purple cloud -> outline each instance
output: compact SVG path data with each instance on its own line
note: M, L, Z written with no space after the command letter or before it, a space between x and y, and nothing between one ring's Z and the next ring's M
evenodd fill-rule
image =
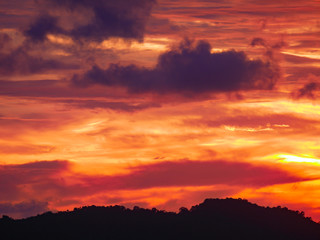
M48 14L43 14L34 21L25 32L25 35L34 41L42 41L46 39L46 35L50 33L57 34L61 34L72 37L75 40L83 40L96 41L100 42L111 37L118 37L126 39L133 39L142 40L145 30L146 23L151 11L152 7L155 3L155 0L141 0L137 1L125 0L119 0L115 1L109 0L41 0L39 2L46 6L46 10L49 12L51 8L69 14L68 18L64 19L58 14L55 16ZM73 27L65 29L65 21L69 22L66 24ZM78 16L77 20L73 20L74 16ZM83 19L82 23L79 19Z
M0 74L6 75L19 74L31 74L44 72L50 70L74 69L80 68L75 64L71 64L56 60L50 59L45 59L40 56L31 56L25 48L21 47L16 49L11 52L7 53L0 52Z
M12 40L10 36L9 35L4 33L0 33L0 50L1 50Z
M6 202L4 203L0 203L0 215L7 215L13 218L18 219L32 216L43 213L47 211L49 211L48 202L41 202L33 200L29 201L28 201L17 203L10 203Z
M298 99L302 98L306 98L315 99L314 91L315 92L320 90L320 84L316 82L311 82L306 84L301 88L296 91L297 92L292 92L292 94L293 98Z
M179 93L188 94L192 93L227 92L242 90L273 89L279 77L279 70L275 63L271 60L267 61L258 60L250 60L245 53L232 50L219 53L211 53L211 47L209 43L205 41L200 41L195 45L186 39L177 49L173 49L159 56L157 65L152 69L143 68L135 65L123 66L116 64L112 64L106 69L95 66L90 70L82 75L74 75L72 81L74 85L83 87L96 84L111 86L121 86L133 93L144 93L148 92L161 94L172 93Z

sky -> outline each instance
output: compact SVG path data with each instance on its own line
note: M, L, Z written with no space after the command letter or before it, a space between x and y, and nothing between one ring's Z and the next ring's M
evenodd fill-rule
M61 211L85 205L113 205L136 206L174 211L200 203L206 198L243 198L263 206L285 206L291 209L302 211L316 221L320 221L320 40L320 0L314 0L211 0L117 0L0 0L0 213L17 218L27 217L47 211Z

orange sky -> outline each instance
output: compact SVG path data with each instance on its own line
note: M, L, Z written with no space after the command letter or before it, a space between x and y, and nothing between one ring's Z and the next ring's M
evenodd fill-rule
M153 207L176 211L182 206L189 207L207 198L240 197L264 206L284 206L304 212L316 221L320 221L320 141L320 109L319 105L320 87L320 1L283 0L279 1L235 0L227 1L181 0L143 0L135 2L124 0L118 2L97 0L91 1L13 0L0 3L0 213L16 217L25 217L49 210L63 210L86 205L103 205L118 204L128 206Z

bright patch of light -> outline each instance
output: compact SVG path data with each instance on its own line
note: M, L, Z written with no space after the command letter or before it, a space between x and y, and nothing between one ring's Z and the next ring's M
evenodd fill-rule
M291 125L283 124L275 124L272 126L280 128L289 128L290 126Z
M96 130L100 124L104 122L105 121L96 121L98 122L94 122L90 123L83 127L76 129L73 130L73 132L80 133L88 132Z
M294 56L307 58L314 59L320 59L320 54L316 54L304 53L299 53L285 52L281 52L284 54L290 55Z
M73 40L71 38L63 36L59 36L51 34L49 34L48 33L47 38L53 43L64 45L69 45L73 44Z
M168 44L168 43L172 41L170 39L162 38L146 38L145 37L144 42L141 43L133 41L126 41L122 39L121 39L114 38L103 41L99 46L93 46L91 47L96 47L102 49L109 49L126 50L129 48L139 50L148 50L163 51L167 50Z
M320 159L315 158L310 156L298 156L290 155L281 154L276 156L276 158L278 158L280 162L291 163L308 163L313 164L320 165Z
M269 127L264 128L260 127L256 128L240 128L233 126L229 126L225 125L224 128L225 130L230 131L238 131L253 132L271 131L273 131L273 129Z

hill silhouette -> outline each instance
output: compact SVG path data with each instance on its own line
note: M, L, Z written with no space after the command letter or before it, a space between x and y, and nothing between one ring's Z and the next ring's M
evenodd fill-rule
M76 208L72 211L68 211L55 213L49 212L33 217L17 220L4 216L0 220L0 239L10 240L21 239L60 239L84 239L88 240L99 239L111 240L130 239L146 239L150 240L167 239L183 240L188 239L213 239L280 240L320 240L320 224L316 223L309 218L305 217L303 212L294 211L279 207L273 208L263 207L250 203L246 200L228 198L226 199L206 199L203 203L189 208L180 208L179 213L162 211L155 209L145 209L137 207L130 209L120 206L111 206L105 207L91 206Z

